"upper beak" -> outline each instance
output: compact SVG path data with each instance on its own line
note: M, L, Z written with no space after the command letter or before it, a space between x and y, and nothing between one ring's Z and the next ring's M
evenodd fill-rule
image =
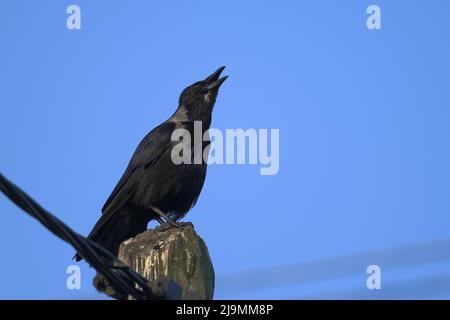
M208 86L207 85L208 90L210 90L216 88L218 89L223 82L229 77L227 76L225 76L221 78L219 78L222 72L225 68L225 66L221 66L223 67L218 68L214 73L209 76L204 80Z

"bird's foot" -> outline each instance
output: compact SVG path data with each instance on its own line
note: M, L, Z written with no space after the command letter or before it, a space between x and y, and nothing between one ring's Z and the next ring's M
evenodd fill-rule
M168 217L168 215L158 208L150 205L150 209L154 211L157 215L156 219L160 224L160 230L163 229L162 231L164 231L175 227L181 229L183 228L180 224Z
M169 230L173 228L183 229L183 226L179 223L172 220L168 220L161 223L160 224L159 228L158 226L158 231L162 231L161 232Z

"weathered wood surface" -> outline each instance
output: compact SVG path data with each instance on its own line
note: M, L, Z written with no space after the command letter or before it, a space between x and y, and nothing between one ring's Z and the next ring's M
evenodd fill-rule
M118 256L121 261L149 280L155 290L168 294L168 298L191 299L205 300L213 298L215 277L213 268L206 244L196 233L191 223L182 223L180 228L172 227L168 229L164 227L158 227L154 229L150 229L136 236L123 242L120 247ZM117 294L105 281L102 277L97 275L94 279L94 286L100 291L116 298L124 298Z

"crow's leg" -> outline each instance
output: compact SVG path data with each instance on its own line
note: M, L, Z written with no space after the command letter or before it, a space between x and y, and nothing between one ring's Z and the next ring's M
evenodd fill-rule
M150 206L150 209L157 213L159 216L159 217L155 219L162 225L167 223L168 224L171 226L176 227L182 229L182 227L176 222L171 219L162 211L158 208L153 206Z
M172 221L165 213L158 208L153 206L150 206L151 211L152 210L160 216L156 219L159 223L159 220L162 220L166 222Z
M155 219L160 225L164 223L164 219L163 221L160 217L156 217Z

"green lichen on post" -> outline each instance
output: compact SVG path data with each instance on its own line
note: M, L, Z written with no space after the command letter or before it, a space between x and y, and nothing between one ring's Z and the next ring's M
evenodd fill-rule
M191 223L182 223L180 228L174 228L166 229L159 227L145 231L134 238L125 241L121 244L118 257L126 264L152 282L156 283L164 279L169 279L178 285L181 290L181 299L200 299L204 300L213 298L214 290L214 272L210 257L205 243L196 233Z

